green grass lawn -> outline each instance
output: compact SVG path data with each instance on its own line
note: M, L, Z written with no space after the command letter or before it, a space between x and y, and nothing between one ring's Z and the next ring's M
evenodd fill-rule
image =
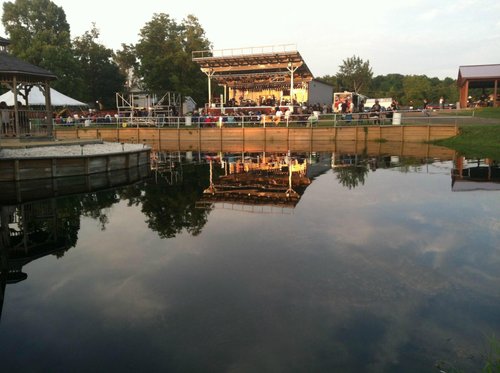
M500 160L500 108L486 107L488 108L481 108L453 111L455 115L470 117L465 121L461 121L460 126L460 134L453 138L435 141L432 143L454 149L466 157L478 157L482 158L487 157Z
M500 160L500 125L469 124L467 125L460 126L460 133L459 135L449 139L434 141L433 143L437 145L443 146L457 150L461 154L467 157L477 157L482 158L486 157Z

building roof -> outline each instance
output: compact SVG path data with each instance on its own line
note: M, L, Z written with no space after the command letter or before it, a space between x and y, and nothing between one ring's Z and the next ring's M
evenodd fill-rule
M481 80L496 79L500 79L500 64L490 64L486 65L475 65L459 66L458 82L460 86L467 80Z
M10 45L10 40L2 37L0 37L0 46L4 46L3 47Z
M312 80L313 76L300 54L296 49L295 45L283 45L277 46L199 51L192 52L192 59L200 65L202 71L213 74L212 78L218 83L235 89L258 90L271 88L278 89L285 89L290 87L290 67L296 68L294 75L294 88Z
M15 76L19 78L18 80L24 80L30 82L44 80L53 80L57 79L56 75L49 71L40 67L31 64L11 55L4 51L0 51L0 77L4 78L8 78Z
M87 104L65 95L58 91L53 88L50 88L50 97L51 105L56 107L57 106L65 107L69 106L80 107L85 107L89 105ZM46 103L44 94L38 86L34 86L29 90L28 97L28 102L27 104L25 98L20 95L17 96L17 100L24 105L28 104L32 106L45 106ZM5 102L9 106L14 106L14 95L12 91L9 91L0 96L0 102ZM22 90L19 87L18 90Z

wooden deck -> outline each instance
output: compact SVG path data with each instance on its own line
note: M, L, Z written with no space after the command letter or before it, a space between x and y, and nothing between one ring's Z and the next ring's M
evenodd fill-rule
M206 128L147 128L143 127L131 128L66 128L53 130L55 137L61 140L78 139L82 140L89 139L101 139L107 141L119 142L150 143L170 141L180 142L187 141L191 142L220 141L286 141L290 142L303 141L378 141L382 140L408 143L413 142L425 142L452 137L458 135L458 127L454 125L425 125L371 126L324 127L306 127L302 128L282 127L250 127L246 128L236 127Z
M138 151L128 151L120 153L90 155L78 156L56 157L37 157L10 159L12 158L0 159L0 182L4 182L30 180L96 174L138 167L150 164L150 148L146 148Z
M147 144L157 151L239 152L329 152L355 154L365 153L371 155L387 154L416 157L431 157L447 159L453 159L455 152L450 149L426 144L427 141L455 136L459 130L455 126L422 125L424 126L391 126L308 128L238 128L168 129L136 128L116 129L102 128L82 129L74 128L54 131L59 139L87 139L98 138L104 140Z

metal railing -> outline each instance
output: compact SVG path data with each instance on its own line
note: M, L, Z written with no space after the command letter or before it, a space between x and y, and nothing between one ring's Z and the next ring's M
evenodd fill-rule
M380 125L443 124L456 125L477 119L470 116L448 115L428 115L421 110L399 111L391 113L383 112L376 116L371 112L341 114L337 113L323 114L319 112L277 116L270 114L239 114L227 113L223 115L195 116L130 117L106 117L72 119L68 122L63 120L54 120L54 125L60 128L76 126L82 128L86 127L109 128L218 128L225 127L229 128L272 127L330 127Z
M1 117L2 123L0 130L0 137L6 137L51 136L51 121L47 119L47 112L39 110L25 110L21 109L16 112L10 109L3 109Z
M207 58L211 58L232 57L253 55L260 54L269 54L278 53L297 52L297 44L280 44L282 45L265 46L249 47L224 49L214 50L192 51L192 60Z

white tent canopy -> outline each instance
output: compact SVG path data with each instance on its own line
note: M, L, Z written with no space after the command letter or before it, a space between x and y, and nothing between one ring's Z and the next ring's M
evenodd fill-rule
M50 87L51 101L52 106L89 106L84 103L74 99L61 93ZM44 95L38 86L33 86L28 96L28 104L36 106L45 106L45 97ZM0 102L4 101L8 106L14 106L14 95L12 91L10 91L0 96ZM24 106L26 103L23 97L18 93L17 98Z

